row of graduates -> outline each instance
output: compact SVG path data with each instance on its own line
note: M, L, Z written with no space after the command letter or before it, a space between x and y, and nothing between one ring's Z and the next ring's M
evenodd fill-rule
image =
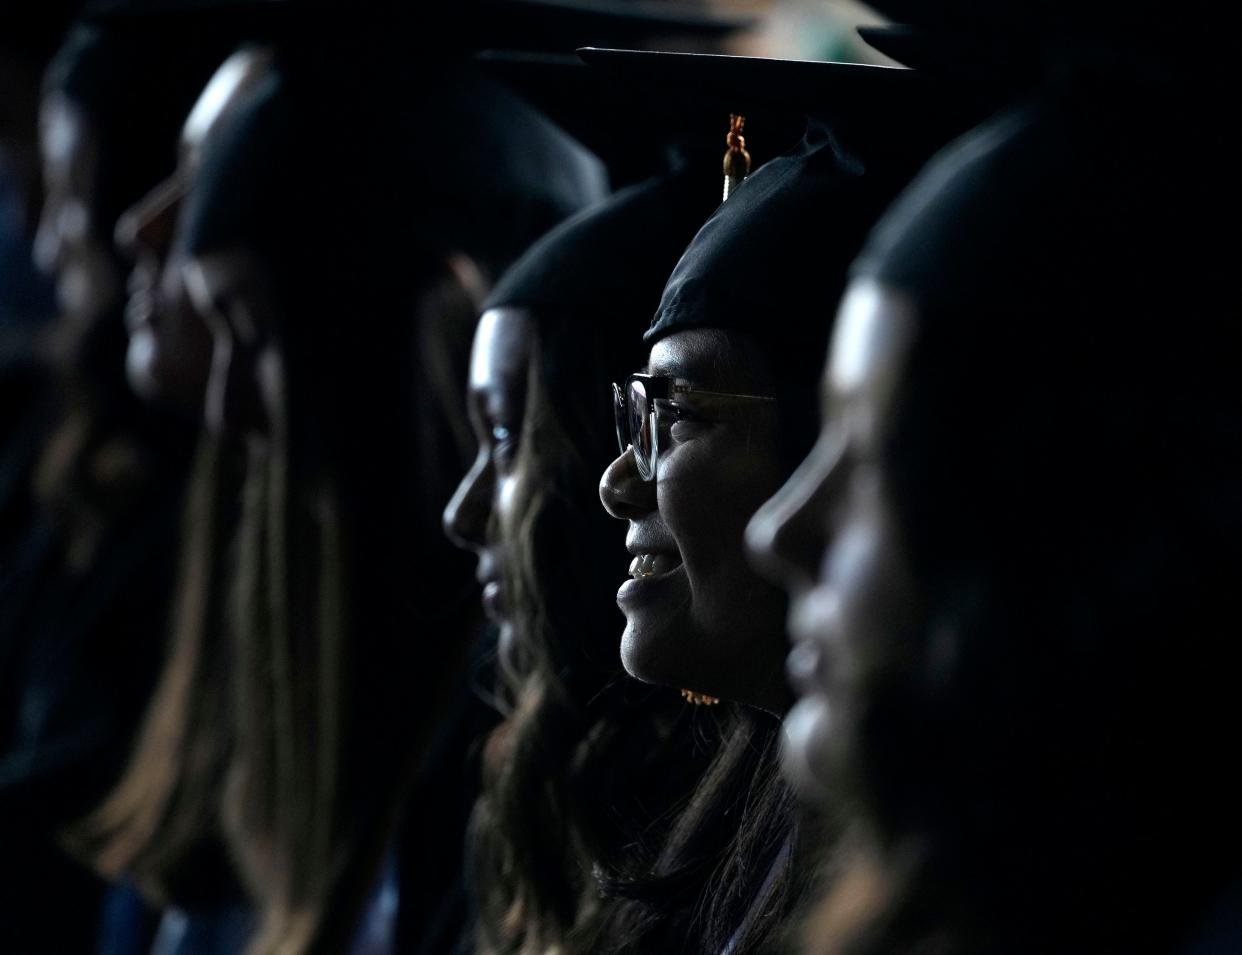
M1240 564L1237 342L1225 245L1208 239L1211 218L1229 218L1231 154L1218 124L1219 74L1208 64L1153 57L1159 21L1080 9L1072 22L1024 8L899 11L913 26L890 34L924 71L596 53L571 82L607 100L621 85L672 150L665 169L605 199L601 164L525 104L445 56L377 55L387 38L303 15L226 60L192 108L170 109L181 158L167 182L121 183L138 130L126 99L95 107L116 67L116 22L78 32L48 84L46 258L92 290L73 333L75 382L119 390L62 410L58 435L80 473L53 486L115 493L109 536L91 540L89 521L69 519L83 566L111 567L151 645L94 649L106 673L153 666L168 618L170 643L126 770L64 836L80 858L165 909L156 950L585 952L1224 951L1237 942L1238 794L1227 767L1236 656L1231 591ZM87 191L97 254L115 266L111 222L135 259L123 339L116 307L73 229L75 191ZM475 645L468 571L438 528L475 559L491 634ZM575 130L606 155L643 134L610 121ZM145 455L127 485L115 477L122 442ZM721 198L720 138L730 109L748 117L731 125ZM709 147L675 101L689 89ZM151 514L181 508L180 541ZM143 403L118 387L125 364ZM213 12L224 47L238 36ZM138 52L170 51L148 33Z

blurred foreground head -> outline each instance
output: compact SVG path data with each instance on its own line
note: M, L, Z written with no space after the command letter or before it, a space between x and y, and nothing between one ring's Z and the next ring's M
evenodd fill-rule
M790 766L810 790L844 801L874 846L868 860L846 870L814 943L828 951L881 951L930 942L949 952L1173 948L1185 942L1238 868L1237 786L1221 768L1239 665L1232 581L1242 569L1242 431L1238 425L1237 288L1223 280L1225 249L1208 235L1215 208L1231 201L1233 157L1222 145L1198 86L1139 90L1125 82L1098 82L1002 115L939 156L881 222L854 270L823 378L824 425L815 451L749 529L753 547L793 594L791 670L803 696L789 718ZM1195 158L1193 174L1147 151L1152 108L1162 117L1161 133Z

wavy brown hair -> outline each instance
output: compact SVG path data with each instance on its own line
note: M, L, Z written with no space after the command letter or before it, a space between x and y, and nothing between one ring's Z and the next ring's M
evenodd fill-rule
M668 822L670 805L683 798L704 758L686 752L685 705L668 689L644 687L623 676L617 652L617 636L623 623L614 601L615 577L598 558L615 540L615 527L598 505L597 476L615 453L610 395L605 382L625 365L626 349L609 348L606 338L588 328L585 340L581 316L555 315L544 310L528 371L527 398L515 468L523 475L517 501L488 531L506 541L504 579L513 631L498 656L499 699L507 716L486 741L482 792L472 815L470 838L472 875L479 906L477 948L483 952L592 951L605 912L593 871Z

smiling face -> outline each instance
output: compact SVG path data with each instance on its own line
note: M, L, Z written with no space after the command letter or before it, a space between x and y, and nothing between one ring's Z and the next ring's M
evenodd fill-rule
M479 444L475 462L462 480L444 512L443 523L447 535L457 545L478 555L477 579L483 588L483 607L489 618L502 628L502 642L511 622L508 617L503 583L504 545L496 530L504 525L503 512L515 501L521 476L516 466L526 405L528 376L537 333L533 319L526 309L505 307L487 310L479 320L472 349L467 400L472 428Z
M779 715L786 709L787 693L782 672L785 642L781 624L785 605L781 594L754 574L743 553L743 531L752 513L776 490L783 476L778 451L778 418L774 403L696 398L693 393L677 397L678 421L662 424L656 481L642 481L630 449L616 459L603 474L600 497L611 516L628 521L626 547L631 556L631 579L623 584L616 598L627 619L620 652L627 671L642 680L756 705ZM758 351L742 336L714 329L680 331L659 341L650 352L648 372L669 377L707 391L754 395L771 391L758 371Z
M900 658L900 645L917 621L914 590L896 514L884 448L893 423L895 399L915 328L914 309L905 299L872 284L860 283L851 289L843 301L822 382L824 415L820 437L812 452L776 496L756 514L747 531L748 545L758 565L793 597L788 624L794 643L789 659L790 675L800 698L787 720L786 762L791 775L809 792L837 785L864 716L864 683Z

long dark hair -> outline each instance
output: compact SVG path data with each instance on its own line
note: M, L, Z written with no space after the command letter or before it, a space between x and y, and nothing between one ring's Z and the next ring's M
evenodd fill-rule
M473 876L480 907L478 947L486 952L591 951L603 909L592 870L602 859L612 859L635 834L656 823L663 802L681 789L676 781L653 771L681 733L681 703L670 692L641 686L623 676L616 647L623 621L613 599L616 576L598 556L616 542L615 526L598 505L596 479L615 452L608 382L636 359L631 316L589 317L544 309L538 318L537 344L529 366L526 406L517 461L523 497L491 531L509 544L503 573L514 628L499 661L500 700L507 717L488 739L484 757L484 786L472 817L470 840ZM685 762L676 776L688 787ZM608 335L585 321L616 329Z
M609 952L692 951L705 953L771 951L785 945L791 920L813 880L807 876L800 846L803 840L793 794L779 771L780 721L774 716L742 705L723 704L691 715L694 735L711 760L657 838L637 843L629 855L598 875L601 894L612 900L596 951Z
M267 438L241 449L240 491L217 467L200 470L195 494L205 500L232 496L239 509L216 523L198 520L187 543L187 568L213 567L215 574L189 573L181 590L182 617L162 686L126 779L93 821L98 864L109 873L132 872L159 898L175 898L194 843L227 845L227 857L259 912L253 951L336 951L347 944L392 838L400 805L432 721L407 710L408 688L421 685L428 712L436 712L450 670L467 645L453 634L424 644L408 638L421 619L434 620L436 585L419 576L412 540L429 537L436 522L418 493L410 367L415 354L413 311L418 276L409 285L412 241L397 210L412 207L394 151L373 140L381 126L355 105L365 96L374 106L399 85L381 68L319 78L325 47L355 65L366 58L344 41L280 50L276 65L213 148L188 209L184 237L192 252L241 241L257 256L279 305L272 334L281 358ZM185 753L211 754L193 765L168 760L171 740Z
M482 792L474 810L470 839L471 876L479 907L478 944L484 952L591 951L604 909L592 871L598 865L611 865L630 843L667 824L669 804L685 797L704 762L704 751L690 752L683 705L674 693L630 681L621 670L618 638L624 623L614 601L619 569L601 556L620 551L616 525L599 506L597 479L616 454L610 382L620 380L642 361L638 331L653 309L664 281L689 239L718 201L714 158L710 177L681 166L626 189L546 234L502 278L484 308L525 308L533 327L525 406L514 473L512 506L494 512L487 538L502 544L505 593L511 621L502 638L498 662L498 697L505 719L486 742Z

